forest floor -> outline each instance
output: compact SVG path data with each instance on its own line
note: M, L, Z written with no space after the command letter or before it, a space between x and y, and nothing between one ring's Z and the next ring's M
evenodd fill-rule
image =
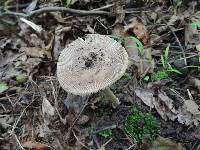
M41 150L53 149L58 150L85 150L89 149L110 150L195 150L200 149L200 112L199 108L200 102L200 1L164 0L120 0L114 1L108 0L11 0L1 0L0 5L0 150L32 149ZM56 65L60 53L65 46L79 37L83 37L87 34L97 34L108 35L122 44L128 52L131 64L122 78L110 87L121 102L117 108L113 108L102 94L101 91L86 98L76 97L69 100L69 95L59 85L56 74ZM154 137L145 134L138 143L125 129L125 122L132 108L137 108L141 114L150 113L159 123L159 127L151 133ZM138 132L134 130L134 134L144 134L144 130L139 131L139 127L145 126L146 121L143 117L127 127L135 125L134 129L138 128ZM148 123L147 128L152 128Z

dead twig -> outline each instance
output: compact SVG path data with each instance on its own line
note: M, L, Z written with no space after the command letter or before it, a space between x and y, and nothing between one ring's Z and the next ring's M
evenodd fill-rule
M97 138L96 134L92 134L92 138L94 142L97 146L98 150L99 149L101 148Z
M136 146L136 144L131 145L129 148L125 149L128 150L129 150Z
M21 144L19 140L16 135L15 133L14 136L17 142L22 150L25 150Z
M105 143L101 146L99 150L105 150L105 146L110 142L112 141L112 138L110 139Z
M58 90L56 90L52 81L51 79L50 83L51 81L52 92L54 99L55 108L57 113L59 117L61 122L65 125L66 125L66 117L64 118L63 119L58 109L59 106L58 105L57 99L59 92L58 94Z
M0 14L0 17L7 16L15 16L27 18L42 14L43 13L53 12L57 12L57 11L70 13L80 15L103 15L107 16L111 13L105 11L91 10L92 11L88 10L80 10L74 9L63 7L44 7L46 8L37 9L39 10L32 11L29 13L28 14L15 12L7 10L6 12Z
M107 5L99 8L93 9L92 10L92 11L96 11L99 10L97 11L107 9L114 6L114 4L109 4Z
M71 125L68 130L68 132L65 138L66 139L68 139L70 135L70 133L71 133L74 126L82 113L87 105L88 105L89 96L87 96L85 102L85 104L84 104L79 112L73 121Z
M102 131L110 129L115 129L116 127L115 123L114 125L109 126L105 127L103 127L93 132L93 134L96 134Z
M176 40L176 41L178 44L182 52L185 64L186 65L187 65L186 54L185 53L185 49L181 44L178 37L177 36L174 30L171 26L167 24L166 20L164 18L162 19L168 28L169 28Z
M72 132L75 138L78 142L79 143L81 143L79 144L89 150L91 149L87 146L81 141L80 140L76 135L73 129Z
M14 131L17 126L17 125L25 112L28 107L33 103L35 99L34 100L35 96L36 95L33 95L32 100L29 104L29 105L26 106L23 110L19 117L16 121L12 127L12 129L10 133L10 135L12 135Z

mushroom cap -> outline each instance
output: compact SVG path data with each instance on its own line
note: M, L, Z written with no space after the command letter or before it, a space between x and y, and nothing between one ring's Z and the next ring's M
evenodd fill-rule
M111 85L115 82L122 77L125 72L128 65L128 55L124 47L119 43L113 39L108 36L104 35L94 34L88 34L85 39L79 38L74 41L65 48L61 53L58 60L57 67L57 74L58 80L62 88L66 91L75 95L88 95L92 93L95 93Z

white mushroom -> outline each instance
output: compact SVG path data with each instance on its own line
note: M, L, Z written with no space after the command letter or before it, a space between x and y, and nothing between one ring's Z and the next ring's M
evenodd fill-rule
M75 95L88 95L92 93L95 93L103 89L110 93L108 87L122 77L128 65L128 55L125 49L121 44L116 41L105 35L93 34L88 34L85 39L79 38L67 46L61 53L58 60L57 67L57 72L58 80L62 88L66 91Z

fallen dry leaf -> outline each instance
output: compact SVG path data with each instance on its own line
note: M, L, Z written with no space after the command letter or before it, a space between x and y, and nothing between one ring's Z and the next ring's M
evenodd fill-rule
M200 55L200 43L196 45L196 48L198 52L199 57Z
M45 52L42 48L30 47L22 47L21 46L20 51L25 52L26 55L28 56L35 57L44 58L45 56Z
M190 100L185 100L183 105L178 106L178 108L175 108L174 104L174 100L173 100L166 95L166 94L162 92L158 92L158 94L157 98L154 97L154 93L152 89L148 89L136 88L135 91L136 95L147 105L152 108L155 108L160 116L166 121L168 119L169 119L173 121L176 119L177 119L179 123L187 125L193 125L197 126L199 124L200 120L200 112L198 109L199 107L194 101Z
M47 99L46 97L43 97L42 108L43 114L47 114L49 116L53 116L55 114L55 110L53 106L51 104Z
M140 50L137 48L136 47L136 43L133 39L129 38L126 38L124 42L125 47L130 58L133 62L135 66L136 65L138 67L138 71L140 75L142 75L146 73L153 73L154 68L155 66L154 59L152 57L151 52L151 48L148 48Z
M147 105L151 108L155 108L154 107L153 101L155 101L155 97L153 95L152 91L147 89L144 89L140 88L142 89L137 88L136 90L135 88L135 92L138 97Z
M19 63L21 64L16 64L16 67L19 68L20 68L26 71L28 75L31 73L36 72L38 72L36 71L38 70L34 71L42 61L41 58L27 58L26 61Z
M189 82L192 86L196 87L200 92L200 80L194 77L190 76L189 77Z
M131 23L125 27L125 32L130 33L130 32L136 35L136 37L140 40L145 44L147 44L149 42L150 38L150 36L147 29L146 28L144 24L135 17L133 18Z
M71 31L71 27L68 27L67 25L67 27L60 25L55 29L55 34L54 41L51 42L54 42L53 46L52 50L53 48L53 56L54 60L57 60L61 50L61 44L65 34L70 31Z
M124 26L120 24L116 24L113 30L113 34L117 36L122 36L124 40L123 41L124 47L125 47L130 59L134 62L132 63L138 67L138 71L140 75L143 75L147 73L152 73L154 69L155 65L154 61L151 54L151 48L146 48L144 49L142 44L140 41L140 46L138 49L138 44L136 40L132 36L130 33L130 29L132 31L134 26L139 22L134 21L128 26L124 27ZM139 35L140 37L143 35ZM145 33L145 34L146 35L148 33ZM147 31L143 31L145 32ZM143 34L142 32L141 34ZM135 19L136 21L136 18ZM148 39L149 41L149 38Z
M186 25L185 28L185 46L188 48L190 48L197 44L199 44L200 39L199 36L198 30L196 26L188 25Z
M183 109L184 108L191 113L195 115L199 115L198 114L200 115L199 106L192 100L185 100L184 103Z
M28 141L26 142L25 142L21 145L25 148L26 148L38 150L48 150L50 147L48 145L41 143L33 141Z
M82 125L86 124L89 120L89 116L85 115L81 115L76 123L76 124L81 125Z
M24 18L20 18L21 22L19 22L19 25L21 29L21 32L18 34L24 37L29 43L29 44L26 49L25 47L27 46L22 46L21 51L25 51L29 56L44 58L43 54L48 58L51 60L52 59L51 52L53 44L54 36L51 32L48 32L44 30L41 26L37 25L34 23ZM35 50L34 52L33 50L34 48L31 47L35 47ZM30 27L33 29L32 31L30 28ZM33 31L33 30L36 32L35 34ZM34 54L31 54L31 50L32 52ZM39 52L38 54L37 56L37 52ZM39 51L36 50L37 48Z
M147 149L150 150L185 150L185 149L180 143L176 143L176 142L168 138L166 138L159 136L153 143L150 148Z
M124 26L122 24L118 23L117 23L113 29L112 33L117 36L121 36L125 37L129 36L125 31Z
M139 55L139 51L137 47L136 48L136 43L133 39L129 38L126 38L124 41L124 45L129 56L129 57L133 59L134 61L139 62L140 58Z
M24 18L20 18L20 20L28 25L32 28L39 34L41 34L43 30L42 27L41 27L30 21Z
M51 122L50 121L54 119L55 115L55 109L47 99L44 95L43 97L42 106L43 117L46 125L47 125Z

